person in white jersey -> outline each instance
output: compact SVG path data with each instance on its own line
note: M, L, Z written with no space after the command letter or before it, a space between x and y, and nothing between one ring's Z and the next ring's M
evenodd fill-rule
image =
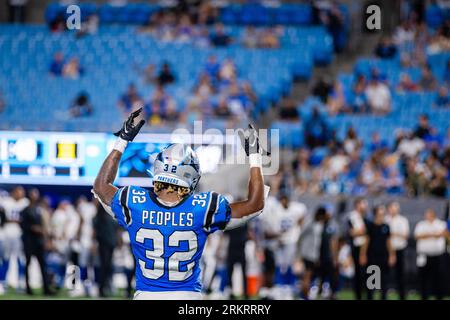
M18 186L13 188L9 196L4 197L1 201L1 205L4 210L6 218L3 228L3 249L4 255L2 271L0 275L0 286L5 287L9 271L15 271L18 276L17 279L12 279L12 285L25 290L24 274L25 268L25 259L22 241L22 231L20 225L20 213L29 205L29 201L25 196L25 191L23 187ZM12 270L11 267L12 266L11 262L16 262L17 270Z
M444 256L446 249L446 237L448 233L446 222L437 218L434 209L427 209L424 216L424 220L417 223L414 231L414 235L416 240L417 260L417 265L419 269L421 298L424 300L428 299L430 295L434 294L437 299L442 299L444 294L443 278Z
M366 224L365 217L368 206L367 200L360 197L354 200L354 210L349 213L348 217L349 235L351 239L352 256L354 261L354 277L353 282L355 297L357 300L361 300L362 296L362 292L364 285L364 274L363 270L364 268L360 265L359 260L361 247L365 244L366 240Z
M408 219L404 216L400 214L400 205L396 200L388 204L387 209L386 223L389 225L391 237L391 244L396 256L396 262L394 268L395 279L397 290L400 300L404 300L406 298L405 293L405 281L404 277L405 263L404 261L405 257L405 251L408 244L408 241L410 230Z

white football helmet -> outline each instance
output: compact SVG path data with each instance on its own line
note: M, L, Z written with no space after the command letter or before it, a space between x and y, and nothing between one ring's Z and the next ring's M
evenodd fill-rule
M179 143L175 143L169 145L158 154L154 163L153 170L153 183L159 182L176 185L182 187L190 188L190 195L194 192L201 177L200 167L198 157L191 147Z

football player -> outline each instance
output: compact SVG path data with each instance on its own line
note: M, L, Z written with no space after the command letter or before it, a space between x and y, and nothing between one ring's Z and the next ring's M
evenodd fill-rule
M115 217L120 225L128 231L131 243L132 251L136 261L136 292L133 298L138 300L159 299L201 299L200 260L207 237L215 231L238 227L250 219L260 214L264 206L265 190L262 173L262 152L256 131L252 126L240 135L250 164L250 177L248 189L248 196L246 200L230 204L223 196L213 192L193 194L201 176L197 155L190 147L182 144L171 144L158 154L154 163L153 188L147 189L134 186L126 186L119 189L113 185L121 157L128 143L134 139L146 121L142 120L135 124L135 120L143 109L139 109L131 114L120 131L115 134L118 138L113 149L104 162L94 183L93 191L107 211Z
M25 283L24 279L25 271L25 258L22 241L22 230L20 226L20 215L23 209L24 209L29 205L29 201L26 197L24 188L20 186L16 186L11 192L11 195L2 199L1 204L4 210L6 218L3 228L3 241L4 259L0 269L0 286L6 286L8 272L11 266L10 263L13 258L17 260L18 278L12 282L17 282L17 289L25 289Z

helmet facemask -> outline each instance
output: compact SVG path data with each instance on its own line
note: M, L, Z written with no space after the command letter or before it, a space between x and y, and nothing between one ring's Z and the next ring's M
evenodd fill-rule
M161 191L166 190L170 193L175 192L177 192L177 195L180 201L182 200L191 193L190 189L188 188L175 185L161 182L155 181L153 185L154 185L154 192L158 195Z

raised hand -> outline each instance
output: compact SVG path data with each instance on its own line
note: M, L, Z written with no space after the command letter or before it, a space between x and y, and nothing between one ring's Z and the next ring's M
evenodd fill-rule
M136 118L141 114L142 110L142 108L139 109L131 113L127 120L123 123L122 129L117 132L113 134L125 140L131 142L136 136L139 132L142 127L145 123L145 120L141 119L139 123L135 125L134 122L135 118Z

